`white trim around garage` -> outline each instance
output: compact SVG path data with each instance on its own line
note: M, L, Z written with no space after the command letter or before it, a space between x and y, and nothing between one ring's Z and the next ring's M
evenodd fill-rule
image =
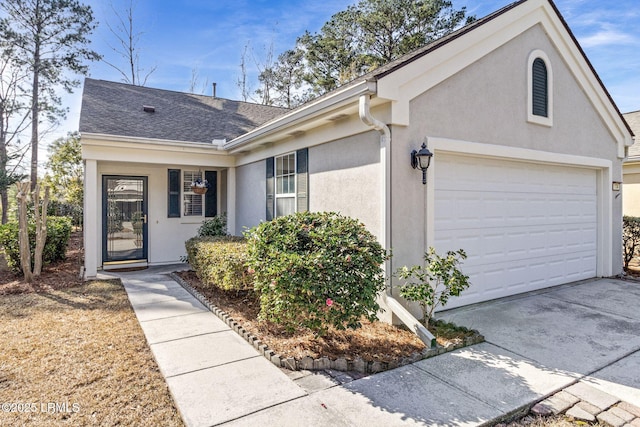
M613 164L611 160L539 151L528 149L465 141L436 137L428 137L428 148L435 154L431 166L428 170L426 221L426 236L427 247L434 245L435 226L434 222L435 214L435 182L438 154L447 152L461 155L519 161L531 163L562 165L570 167L574 167L595 169L597 173L597 208L598 220L597 243L597 262L596 273L599 278L613 275L613 248L612 244L613 234L612 218L613 214L613 196L611 188Z

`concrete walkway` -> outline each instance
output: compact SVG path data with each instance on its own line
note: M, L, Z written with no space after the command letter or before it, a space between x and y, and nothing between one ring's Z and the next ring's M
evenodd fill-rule
M480 425L520 409L573 384L581 378L588 383L624 396L625 400L640 407L640 338L639 291L635 304L611 313L609 305L580 312L584 296L577 296L568 291L564 298L542 294L543 302L554 303L545 307L534 301L540 294L500 301L497 310L490 304L445 313L444 317L478 329L487 337L487 342L389 371L357 379L339 372L288 372L275 367L166 274L177 267L169 267L119 274L153 353L187 426L255 426L411 426L416 425L449 426ZM551 334L553 330L562 330L567 320L560 315L564 312L576 317L575 332ZM586 292L600 292L601 280L583 287ZM624 287L626 282L612 281L613 286ZM539 321L548 326L536 333ZM568 303L572 297L580 302ZM561 294L565 288L555 288Z

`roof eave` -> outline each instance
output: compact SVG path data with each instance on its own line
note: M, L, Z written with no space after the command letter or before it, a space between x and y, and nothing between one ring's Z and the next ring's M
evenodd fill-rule
M363 80L356 83L349 85L343 89L339 89L325 97L321 97L298 108L232 140L223 145L223 149L231 152L237 151L241 148L246 149L248 145L252 144L304 121L307 121L336 108L343 106L352 102L357 99L362 95L369 94L375 94L377 90L376 82L372 80Z
M577 38L560 12L553 0L548 0L551 7L569 35L585 62L600 86L605 95L617 114L623 125L630 134L631 136L631 143L627 140L625 143L626 147L633 145L633 137L635 136L632 129L623 117L623 115L606 87L577 39Z
M213 143L181 141L164 139L158 139L142 137L128 136L87 132L80 132L80 137L83 144L86 144L88 139L93 140L97 140L106 142L129 143L141 144L143 146L149 146L147 147L162 145L160 146L202 149L220 150L220 154L228 154L222 150L221 146Z

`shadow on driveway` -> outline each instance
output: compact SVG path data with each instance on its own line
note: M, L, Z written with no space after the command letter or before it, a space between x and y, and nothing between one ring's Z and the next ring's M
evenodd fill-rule
M534 363L546 370L577 378L587 376L586 381L609 393L618 393L620 398L636 405L640 404L640 312L640 283L613 279L597 279L558 287L439 313L437 317L461 325L479 330L485 337L488 343Z

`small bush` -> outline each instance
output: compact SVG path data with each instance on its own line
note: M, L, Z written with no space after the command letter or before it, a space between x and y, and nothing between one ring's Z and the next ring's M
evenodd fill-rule
M204 221L198 230L198 237L213 236L224 236L228 235L227 228L227 222L226 213L224 213Z
M629 264L637 254L637 253L640 248L640 217L624 216L623 219L623 246L624 266L625 270L629 268Z
M246 265L247 257L247 245L245 239L241 237L225 236L194 237L186 241L187 259L204 286L215 286L227 290L235 290L248 289L252 287L252 275L248 274Z
M76 227L82 226L83 216L83 209L82 205L78 205L73 203L70 203L53 199L54 200L49 200L47 211L47 215L52 216L64 216L72 218L72 225Z
M72 228L72 220L68 217L47 217L47 237L43 253L43 264L45 265L56 261L65 259L66 255L66 251ZM4 248L7 263L11 270L17 273L22 271L20 264L19 233L19 229L18 222L14 221L0 226L0 243ZM33 269L35 245L35 220L29 219L28 228L32 262Z
M324 335L330 326L340 329L359 327L362 316L374 321L380 308L376 301L377 295L384 290L384 278L381 266L386 257L385 251L371 234L356 220L333 213L315 213L305 212L278 218L270 222L265 222L245 233L248 240L248 264L254 274L254 287L260 294L260 318L284 325L290 332L304 325L318 335Z
M446 305L450 297L459 296L461 292L469 287L469 277L463 274L458 267L461 261L466 259L466 253L461 249L457 251L448 251L444 257L437 254L434 248L430 247L424 255L425 265L415 265L410 268L405 266L397 270L395 275L401 279L407 280L400 290L400 296L410 301L419 303L423 313L425 326L428 327L436 307Z

